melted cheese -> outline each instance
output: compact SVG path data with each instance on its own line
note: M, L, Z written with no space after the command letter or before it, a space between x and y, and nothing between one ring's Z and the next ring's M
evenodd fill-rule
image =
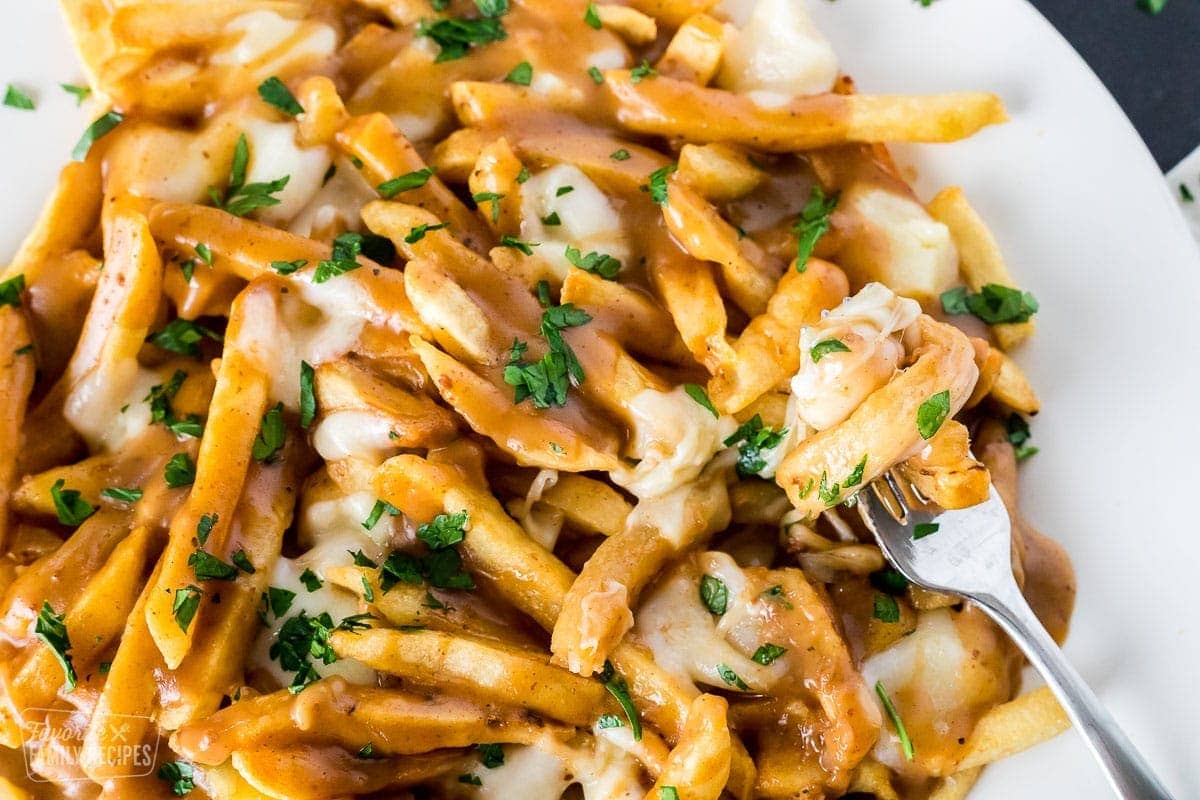
M948 228L931 217L920 203L910 196L867 185L853 187L843 195L840 205L845 212L859 216L874 236L866 235L861 240L875 242L875 249L861 254L849 253L849 260L863 262L846 264L866 280L881 281L900 294L916 297L935 297L958 282L958 254Z
M536 174L522 186L522 219L521 232L523 240L541 243L534 253L558 270L561 278L572 267L564 254L568 246L576 248L585 256L592 251L605 253L626 263L630 255L630 248L621 224L621 218L606 195L576 166L561 164ZM557 226L546 226L542 220L556 213L562 224ZM568 193L558 195L565 187L574 187Z
M278 51L284 50L280 57L262 66L272 66L284 60L291 61L303 58L327 56L332 54L337 44L337 33L327 25L285 18L270 10L255 10L237 17L228 22L223 30L234 39L232 45L215 51L209 59L215 65L244 66L265 60Z
M249 148L250 156L245 183L266 183L289 175L288 185L273 195L280 201L278 205L260 208L252 212L253 216L268 224L285 226L306 207L320 190L324 175L331 163L331 157L327 148L323 146L304 148L297 146L295 124L291 122L272 122L247 118L242 124Z
M817 325L803 328L800 336L801 366L790 385L794 402L789 404L789 414L795 414L794 420L821 431L846 419L870 394L888 382L906 356L904 346L897 336L915 322L922 312L919 304L912 300L900 297L881 284L868 284L857 294L826 314ZM836 338L849 348L849 352L828 352L818 361L813 360L811 349L819 342Z
M730 417L714 418L710 412L687 395L685 388L680 385L668 393L646 388L629 402L633 432L628 455L640 461L636 466L619 468L611 473L613 480L641 499L665 494L695 479L712 458L723 446L723 441L736 429L736 422Z
M361 458L378 463L382 462L387 455L395 450L394 444L389 435L392 431L392 421L383 415L361 410L350 410L330 413L322 418L313 433L313 445L322 458L329 462L349 457Z
M157 372L140 367L134 359L119 360L109 368L89 373L74 387L64 406L64 416L88 444L92 451L116 452L145 432L151 424L150 406L146 401L152 387L164 383L164 378Z
M305 361L314 367L345 355L356 343L366 322L364 310L368 305L364 290L355 280L342 277L317 286L303 279L292 282L289 294L282 296L279 309L282 325L275 326L268 344L272 352L264 362L273 373L272 399L298 411L300 387L300 361Z
M346 230L351 230L359 226L361 208L367 203L379 198L377 192L367 182L360 171L344 158L336 160L336 172L312 197L308 204L293 217L288 227L289 232L302 236L327 240Z
M559 475L557 470L543 469L538 472L525 497L521 500L510 504L509 511L518 521L530 537L548 551L552 552L560 535L565 517L560 509L538 503L546 491L556 485Z
M727 0L718 8L735 21L725 29L723 65L716 81L721 87L746 95L760 106L772 107L784 104L796 96L829 92L838 74L838 63L832 47L815 25L800 0L758 0L752 3L745 0Z

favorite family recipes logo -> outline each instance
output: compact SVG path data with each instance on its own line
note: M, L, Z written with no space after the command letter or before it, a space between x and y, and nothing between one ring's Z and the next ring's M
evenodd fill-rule
M53 781L89 780L89 773L114 778L147 776L153 771L159 744L157 734L145 735L150 728L148 717L128 715L109 715L105 721L106 730L95 732L88 738L87 717L69 710L31 709L23 713L23 749L27 773L31 780L40 782Z

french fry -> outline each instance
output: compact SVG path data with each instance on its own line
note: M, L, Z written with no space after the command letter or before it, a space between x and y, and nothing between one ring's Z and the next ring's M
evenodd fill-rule
M33 389L37 367L27 326L22 311L10 306L0 307L0 341L5 342L5 349L0 352L0 548L5 548L10 540L9 523L9 503L17 473L18 457L22 439L21 432L29 396Z
M717 210L675 174L668 179L668 202L662 206L663 217L669 230L684 249L695 258L716 263L720 268L726 290L737 305L750 316L762 314L783 270L782 266L751 239L741 237L735 228L723 219Z
M674 322L662 308L646 295L628 288L619 282L604 279L579 269L569 271L563 282L560 299L563 304L571 303L593 315L592 329L605 332L633 352L653 358L680 364L692 364L692 358L675 329Z
M521 650L464 636L426 630L402 631L376 629L358 632L336 632L330 642L339 656L358 660L377 670L402 678L406 685L411 684L464 697L480 703L525 708L540 715L578 726L587 726L595 719L606 695L605 689L599 682L580 677L547 663L547 658Z
M1040 409L1040 402L1036 393L1026 375L1011 357L1004 353L997 351L1000 357L1000 366L991 389L991 397L1015 411L1031 415L1038 413Z
M61 253L77 248L94 229L100 210L102 193L100 159L96 157L80 163L69 163L60 173L54 189L44 206L34 227L22 243L10 264L0 272L0 280L6 280L18 274L24 275L27 286L36 285L43 264L55 253ZM90 0L69 0L64 6L77 4L82 5Z
M767 176L762 170L751 164L745 151L733 145L717 143L702 145L686 144L680 151L678 178L693 187L709 202L724 202L737 199L754 191Z
M345 153L363 161L365 175L372 184L377 186L400 176L421 170L427 166L415 149L387 117L381 114L373 114L363 117L356 117L338 132L335 139ZM439 218L450 222L453 233L471 248L483 253L492 245L492 238L487 229L480 221L445 185L437 176L433 174L423 186L404 192L404 199L428 209Z
M730 776L731 746L730 734L726 719L727 701L715 695L701 694L692 704L680 739L671 753L653 788L646 796L646 800L657 800L666 786L675 787L678 796L703 800L718 800L727 785Z
M966 138L986 126L1008 120L1002 103L994 94L968 93L920 96L818 95L798 98L778 109L763 109L746 98L722 90L705 88L663 76L654 80L634 82L626 69L605 72L605 82L616 104L615 121L626 129L643 134L686 138L693 142L731 142L770 152L791 152L851 142L949 142Z
M710 265L689 258L670 243L665 243L653 252L647 264L647 270L652 283L671 317L681 338L696 360L712 374L735 361L734 352L726 337L728 318Z
M939 780L929 796L929 800L964 800L982 773L982 767L970 768L945 777Z
M930 214L949 228L960 257L960 269L971 290L977 292L986 284L996 284L1015 289L1017 284L1008 269L998 243L984 221L970 205L960 187L948 187L937 194L926 206ZM991 326L1002 350L1010 351L1034 333L1033 320L1022 323L1007 323Z
M660 75L704 86L711 82L719 69L724 50L723 36L724 32L723 24L707 14L697 13L688 18L678 29L668 44L667 48L657 63L656 68Z
M708 11L718 4L718 0L633 0L629 5L663 22L668 26L675 27L681 25L691 16Z
M454 751L393 758L363 758L338 746L300 745L281 747L268 745L260 748L236 751L232 754L231 764L245 781L264 796L289 800L324 800L331 797L352 796L402 788L431 781L460 768L463 762L463 757ZM259 800L235 797L230 800Z
M987 501L991 481L987 469L971 456L968 430L963 425L953 420L947 420L921 451L900 464L900 471L923 496L944 509L964 508Z
M459 122L465 126L480 127L506 123L521 115L527 115L531 112L556 112L579 114L587 111L587 97L581 92L566 85L549 94L536 91L531 88L508 83L494 83L478 81L456 81L450 85L450 97Z
M380 378L366 369L351 362L340 361L321 365L315 369L314 384L316 399L322 418L314 435L319 438L322 424L336 414L350 414L347 420L361 420L363 414L385 421L387 429L386 439L379 442L381 449L425 447L429 448L449 444L457 434L458 424L453 414L424 395L413 393Z
M815 434L802 442L786 456L777 473L777 481L788 493L789 498L801 515L814 516L840 502L847 492L842 482L855 471L865 456L861 480L863 486L900 460L921 441L917 426L917 409L931 396L942 391L950 391L951 416L968 400L978 374L973 359L973 349L967 337L951 327L923 316L917 323L921 343L916 361L864 401L846 421Z
M469 187L474 198L491 198L478 200L478 207L485 220L497 235L519 235L521 219L521 196L519 178L524 166L503 137L486 145L481 151L469 179Z
M652 578L659 573L670 558L727 526L729 521L728 498L723 470L712 470L695 481L661 497L642 501L632 514L622 532L605 540L588 561L566 596L553 631L551 646L553 662L583 676L600 670L614 647L633 624L632 610L641 591ZM684 509L682 514L659 516L663 508ZM670 518L670 528L659 521Z
M640 46L652 43L657 37L657 25L654 18L630 7L609 3L600 3L596 7L602 26L615 32L631 45Z
M315 76L305 80L299 87L296 96L305 112L297 117L297 139L300 146L309 147L320 145L327 145L334 141L337 133L345 127L350 118L332 80L323 76Z
M719 367L709 382L708 390L713 403L725 413L736 414L796 372L800 365L799 337L802 328L817 323L823 311L835 307L850 290L844 274L832 264L816 259L810 259L803 273L789 267L775 288L764 313L751 320L733 345L733 357Z
M880 800L901 800L893 785L891 771L879 762L869 757L861 762L855 771L849 788L851 792L868 794Z
M1048 687L1041 688L993 708L980 719L968 739L957 767L958 771L970 770L1007 757L1055 737L1070 727L1070 720Z
M271 330L277 313L275 290L268 284L253 284L236 300L226 335L226 346L218 373L217 384L196 463L195 481L184 510L174 518L155 592L147 600L145 613L149 630L169 669L177 668L191 649L196 633L212 602L203 592L199 606L186 626L177 619L173 609L177 593L192 591L196 580L188 561L195 549L196 530L203 516L217 515L204 549L211 553L223 552L231 535L235 508L243 488L251 458L251 451L267 406L271 380L260 334Z

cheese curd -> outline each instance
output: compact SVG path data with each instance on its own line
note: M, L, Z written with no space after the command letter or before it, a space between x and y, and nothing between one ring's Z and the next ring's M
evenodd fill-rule
M783 105L796 96L829 92L838 74L838 62L832 47L813 22L801 0L725 0L716 9L730 18L733 22L726 26L724 58L717 80L719 86L748 96L760 106L771 107Z
M873 392L888 382L904 360L906 350L901 338L905 330L915 322L921 313L920 305L912 300L901 297L882 284L872 283L834 309L826 313L817 325L803 328L800 337L801 367L790 383L793 401L789 406L789 417L816 430L824 430L844 420ZM822 342L840 342L847 351L824 346L814 354L814 348Z
M539 244L534 253L555 268L561 280L572 267L565 254L567 247L575 247L583 257L592 252L605 253L625 263L629 258L630 248L619 215L608 198L584 172L573 165L561 164L535 174L522 187L522 212L521 239ZM547 224L555 220L560 224Z

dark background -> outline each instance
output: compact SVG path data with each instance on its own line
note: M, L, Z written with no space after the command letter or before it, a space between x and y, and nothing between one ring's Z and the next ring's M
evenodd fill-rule
M1165 172L1200 144L1200 0L1168 0L1164 11L1153 17L1137 9L1136 0L1032 0L1033 4L1050 20L1092 67L1130 117ZM1014 57L1020 57L1020 47L1015 47Z

